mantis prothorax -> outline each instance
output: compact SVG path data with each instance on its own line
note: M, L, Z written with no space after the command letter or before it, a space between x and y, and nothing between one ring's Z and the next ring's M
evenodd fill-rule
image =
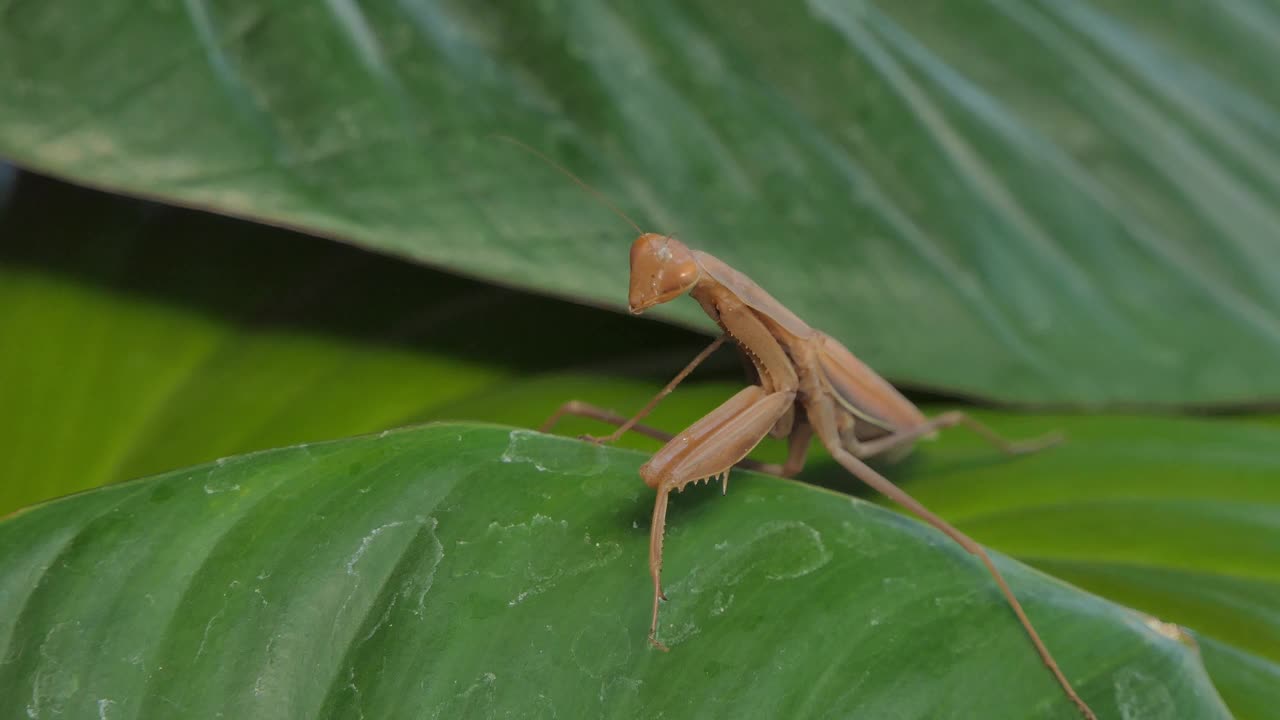
M633 429L667 442L639 471L645 483L657 492L650 530L649 564L654 590L649 640L665 651L657 637L660 602L666 599L661 584L663 539L670 493L692 483L721 477L726 491L729 470L742 464L790 478L801 470L814 434L834 459L857 478L911 511L982 560L1044 663L1085 718L1097 718L1075 691L1034 628L1014 594L982 546L939 517L863 461L875 455L902 457L916 441L950 425L965 425L1009 455L1033 452L1058 442L1056 435L1025 443L1013 443L961 412L948 412L930 419L892 386L832 337L812 328L746 276L705 252L694 250L674 238L643 231L605 199L571 173L530 148L514 142L551 163L606 204L641 233L630 250L629 309L634 315L689 293L723 332L630 420L577 401L566 403L542 426L545 432L564 414L582 415L618 425L616 432L597 441L610 442ZM734 342L753 366L758 384L748 386L676 436L637 423L727 339ZM745 458L767 435L788 439L788 456L782 465L752 463Z

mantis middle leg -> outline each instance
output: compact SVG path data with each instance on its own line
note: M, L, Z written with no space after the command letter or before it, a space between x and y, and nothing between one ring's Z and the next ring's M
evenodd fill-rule
M660 432L637 424L652 411L660 401L668 395L704 361L720 347L727 339L727 335L721 335L697 355L633 417L620 423L615 431L607 436L590 439L600 443L612 443L628 431L634 429L651 437ZM549 431L561 417L567 414L587 417L613 423L614 413L601 410L577 401L570 401L561 406L540 428L541 433Z

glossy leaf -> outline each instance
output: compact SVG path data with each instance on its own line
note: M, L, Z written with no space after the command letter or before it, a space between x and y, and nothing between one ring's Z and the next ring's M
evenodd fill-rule
M0 524L0 694L32 717L109 715L118 718L236 716L249 717L710 717L839 716L1077 718L975 559L930 530L863 502L779 479L736 475L729 498L704 488L678 496L668 536L663 636L673 649L668 655L646 647L650 582L645 567L651 494L632 479L643 455L497 427L436 425L389 434L267 452L103 489L33 509ZM1229 718L1188 640L1159 632L1146 617L1087 595L1008 561L1001 563L1068 672L1102 717Z
M0 345L20 352L0 353L0 495L9 507L109 481L266 447L388 428L414 419L484 419L533 428L556 406L572 396L626 412L638 406L699 347L660 326L484 287L272 230L76 191L25 176L18 186L0 247ZM1278 614L1275 476L1280 442L1267 418L1184 421L1166 418L1044 417L989 412L982 417L1015 438L1061 428L1071 436L1067 445L1036 457L1005 461L960 429L945 433L906 464L885 468L892 478L986 543L1165 620L1194 629L1216 684L1239 719L1266 718L1280 684L1280 631L1268 619ZM726 354L730 382L688 384L662 404L651 420L657 427L681 428L740 387L735 360ZM859 493L861 486L816 455L804 479ZM557 429L566 433L601 432L601 425L569 421ZM643 368L649 379L618 379ZM657 445L642 438L634 445L650 451Z
M884 373L910 385L1023 403L1158 405L1252 404L1280 399L1280 245L1272 241L1280 198L1277 87L1267 69L1280 63L1266 8L1246 1L1227 10L1197 2L813 2L477 3L458 0L312 4L290 9L260 0L132 4L19 0L5 4L0 36L0 155L83 182L291 225L504 283L619 307L629 228L540 161L493 137L503 132L550 152L652 229L677 234L748 273L804 318L837 336ZM679 302L658 313L706 327L695 306Z
M1036 567L1167 622L1194 629L1206 652L1207 667L1238 719L1264 720L1280 698L1280 595L1280 484L1280 428L1248 421L1131 417L1060 416L981 412L976 415L1008 437L1029 438L1053 431L1065 432L1067 443L1033 456L1008 460L963 428L948 430L903 463L883 467L888 476L927 506L975 538ZM513 423L537 422L524 407L536 407L559 397L574 396L609 407L638 407L651 391L635 384L596 382L590 387L570 377L526 382L508 395L509 404L498 406L485 396L459 401L445 411L456 417L486 417ZM869 496L865 487L816 449L802 479L840 491ZM736 387L703 385L683 390L707 407L729 396ZM657 425L681 428L697 417L698 408L670 409ZM603 426L585 421L563 428L569 433L603 432ZM652 452L658 443L637 440L638 445ZM771 459L780 461L782 448L774 446Z
M1000 427L1008 432L1028 435L1058 427L1071 438L1066 445L1018 462L992 462L986 445L958 432L948 435L945 449L923 451L917 461L894 474L918 499L975 537L1056 576L1167 621L1194 629L1206 650L1207 667L1238 718L1267 718L1280 694L1280 578L1280 438L1280 429L1246 422L1142 418L1038 417L1015 424L1001 418Z

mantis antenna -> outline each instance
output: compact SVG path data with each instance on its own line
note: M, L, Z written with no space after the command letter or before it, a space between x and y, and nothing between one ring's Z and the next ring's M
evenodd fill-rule
M552 159L544 153L513 137L499 134L495 138L509 143L540 159L567 177L609 210L629 224L640 234L645 234L640 226L602 193L587 183L565 167Z

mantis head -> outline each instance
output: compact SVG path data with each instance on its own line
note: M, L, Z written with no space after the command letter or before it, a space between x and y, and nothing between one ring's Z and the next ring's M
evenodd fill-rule
M678 240L654 233L644 233L634 241L630 254L629 310L636 315L653 306L670 301L691 290L698 282L700 273L698 264L691 250Z

